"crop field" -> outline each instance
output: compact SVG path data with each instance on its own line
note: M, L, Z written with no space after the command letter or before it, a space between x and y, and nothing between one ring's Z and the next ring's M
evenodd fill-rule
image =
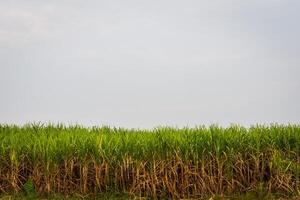
M258 125L247 128L235 125L225 128L216 125L191 128L177 128L161 127L149 130L129 129L105 127L94 127L88 128L76 126L28 124L23 126L7 125L0 125L0 196L21 193L35 193L41 196L56 194L67 196L74 194L92 198L100 194L110 193L119 194L125 194L131 197L143 197L157 199L191 199L195 198L199 199L213 196L242 195L250 192L261 191L278 194L288 197L300 194L300 125L275 125L264 126Z

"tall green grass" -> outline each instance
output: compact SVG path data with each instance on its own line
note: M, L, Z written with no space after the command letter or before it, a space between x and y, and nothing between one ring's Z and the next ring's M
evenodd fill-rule
M43 126L36 124L22 126L0 125L0 155L1 159L10 157L15 163L25 157L29 158L33 162L48 162L59 163L67 159L75 157L83 159L88 155L96 159L108 158L112 161L117 161L125 155L129 155L136 159L146 160L156 158L164 158L172 155L176 152L181 158L196 160L202 157L211 154L219 156L225 153L229 156L238 153L258 153L264 150L269 149L277 150L282 153L293 155L299 155L300 151L300 126L296 125L289 125L253 126L250 128L246 128L239 126L232 126L227 128L223 128L215 125L208 127L201 126L193 128L172 128L166 127L156 128L152 130L139 130L118 128L100 127L85 128L80 126L75 126L51 125Z
M235 125L225 128L215 125L207 127L201 126L190 128L181 128L161 127L150 130L116 128L104 126L105 127L93 127L87 128L77 125L75 126L30 124L22 126L10 125L0 125L0 126L0 172L8 173L7 168L16 169L20 170L22 165L26 165L27 173L26 178L15 184L19 185L25 183L30 177L33 172L35 167L42 166L51 173L51 169L63 165L72 160L82 164L97 163L106 163L112 168L123 165L125 158L129 158L137 162L143 162L150 163L178 158L183 163L187 163L194 166L211 160L216 161L224 161L225 170L222 168L227 177L234 176L234 172L232 166L240 155L241 159L248 160L252 157L258 158L260 166L265 159L269 169L278 172L291 174L294 178L293 184L298 184L300 171L300 125L281 125L275 124L268 126L257 125L249 128ZM2 175L2 182L0 181L0 190L4 179ZM3 185L1 191L8 191ZM299 189L298 186L293 185L294 190Z

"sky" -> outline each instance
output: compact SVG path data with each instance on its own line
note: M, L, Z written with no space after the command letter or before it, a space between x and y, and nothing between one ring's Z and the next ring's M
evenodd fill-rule
M50 123L80 124L85 126L104 125L132 128L150 128L158 126L188 126L216 124L224 126L232 124L248 125L278 123L300 123L300 11L300 0L294 0L161 0L144 1L138 0L53 0L49 1L29 0L0 0L0 123L21 124L36 122Z

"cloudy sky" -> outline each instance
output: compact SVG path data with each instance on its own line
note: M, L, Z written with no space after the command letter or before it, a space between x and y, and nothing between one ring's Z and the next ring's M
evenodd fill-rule
M160 125L181 126L217 123L224 126L233 123L245 125L260 123L300 123L300 0L294 0L158 0L147 1L135 0L53 0L49 1L29 0L0 0L0 123L10 123L23 124L29 122L48 122L79 123L85 125L109 125L131 127L149 128Z

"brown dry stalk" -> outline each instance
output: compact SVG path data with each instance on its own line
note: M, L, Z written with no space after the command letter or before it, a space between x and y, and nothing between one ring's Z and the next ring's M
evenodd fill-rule
M166 197L177 199L184 198L199 198L219 194L236 193L252 191L263 185L264 189L268 191L279 191L289 194L299 190L299 175L295 174L291 171L276 170L273 166L272 171L268 166L268 161L265 157L270 155L241 155L237 154L234 160L228 161L226 157L218 157L212 156L196 162L183 160L176 156L164 159L154 159L143 161L133 159L127 155L120 163L110 163L107 159L100 162L90 159L83 162L75 159L66 160L60 165L33 164L27 161L20 162L24 164L18 166L14 165L2 164L0 168L0 190L3 192L15 192L21 190L23 184L29 180L33 181L36 191L43 194L54 193L58 192L66 195L74 193L79 193L83 195L90 194L96 194L100 192L121 192L130 194L134 196L159 198Z

